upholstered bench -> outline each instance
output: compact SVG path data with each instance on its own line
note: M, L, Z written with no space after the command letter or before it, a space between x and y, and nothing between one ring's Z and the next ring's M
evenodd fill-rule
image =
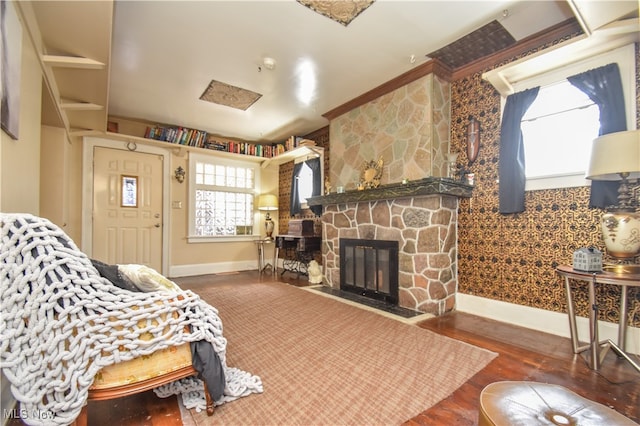
M546 425L596 426L613 425L619 426L632 425L638 425L626 417L603 405L585 398L561 386L535 382L513 381L491 383L482 390L480 397L480 407L479 426Z
M104 400L126 396L149 390L158 386L186 377L197 375L197 371L192 367L192 355L190 344L186 343L181 345L160 350L151 354L120 363L110 365L101 369L96 376L93 384L89 390L88 400ZM206 384L204 384L204 391L206 399L206 410L208 415L212 415L215 409L213 401L208 391ZM86 426L88 422L87 409L86 404L73 426Z

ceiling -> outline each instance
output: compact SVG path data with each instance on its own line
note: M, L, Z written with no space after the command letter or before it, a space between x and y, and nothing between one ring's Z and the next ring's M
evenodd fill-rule
M115 1L112 8L108 1L33 2L33 15L43 40L43 54L65 56L66 67L44 61L44 69L54 73L46 87L52 100L43 110L51 109L52 121L67 121L66 128L74 134L105 130L107 115L196 128L219 136L259 142L281 141L292 135L304 135L329 124L323 114L428 61L431 55L456 68L486 52L495 43L497 49L576 16L575 3L592 3L585 0L557 1L419 1L377 0L347 25L336 22L293 0L232 1L205 1ZM261 95L244 110L201 100L201 96L213 80ZM68 64L76 57L97 62L103 66L77 68ZM618 2L637 11L637 0ZM265 58L274 59L273 70L265 63ZM81 118L92 114L97 117L96 122ZM598 2L610 8L612 1Z

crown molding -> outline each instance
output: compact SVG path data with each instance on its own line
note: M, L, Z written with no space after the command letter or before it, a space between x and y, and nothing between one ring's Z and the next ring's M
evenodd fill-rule
M433 59L418 66L383 84L323 114L322 116L330 120L367 103L383 95L391 92L416 80L432 73L445 80L450 82L451 69L446 65L437 59Z

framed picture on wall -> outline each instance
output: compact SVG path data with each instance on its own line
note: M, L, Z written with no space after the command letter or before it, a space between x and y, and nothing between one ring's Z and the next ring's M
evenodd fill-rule
M137 177L133 176L121 175L121 207L137 207L138 202L138 198Z
M19 136L20 88L21 84L21 53L22 29L13 3L5 0L0 0L0 8L1 56L1 62L0 75L2 76L1 89L1 99L0 116L1 128L11 137L17 140Z

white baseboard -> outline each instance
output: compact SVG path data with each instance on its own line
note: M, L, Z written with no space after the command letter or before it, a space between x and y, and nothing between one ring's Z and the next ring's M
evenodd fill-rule
M459 293L456 296L456 310L499 321L508 323L564 337L570 338L568 315L561 313L488 299L476 296ZM626 352L640 355L640 328L628 327L626 338ZM617 343L618 324L599 320L599 340L611 340ZM583 342L589 342L589 322L587 317L577 317L576 321L579 340Z
M240 261L236 262L226 262L202 264L182 265L174 265L169 267L169 277L181 277L201 275L223 273L252 270L258 270L257 261Z

